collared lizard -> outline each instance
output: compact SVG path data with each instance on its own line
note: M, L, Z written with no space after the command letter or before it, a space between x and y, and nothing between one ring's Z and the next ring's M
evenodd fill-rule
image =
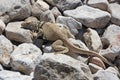
M114 66L114 65L101 55L98 53L90 50L88 51L83 49L76 46L67 39L71 38L75 38L74 37L71 33L68 28L56 23L45 22L43 26L39 26L37 25L41 23L40 22L36 24L31 21L32 22L28 21L30 22L25 21L22 25L23 25L23 28L26 24L26 23L33 26L30 26L35 30L39 27L41 27L42 30L38 30L41 31L37 33L43 32L41 33L43 33L43 36L46 40L55 41L52 45L53 49L54 49L55 53L65 53L70 52L74 53L83 54L90 56L94 56L93 57L95 56L99 58L106 63L112 66ZM36 26L38 27L35 27Z

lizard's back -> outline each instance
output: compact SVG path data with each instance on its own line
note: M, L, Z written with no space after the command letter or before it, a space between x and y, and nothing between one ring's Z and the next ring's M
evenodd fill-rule
M47 24L46 22L43 26L43 31L44 35L42 35L46 38L45 39L53 41L60 39L64 39L62 38L67 39L69 37L67 31L66 32L67 29L61 26L59 26L56 24L47 22Z

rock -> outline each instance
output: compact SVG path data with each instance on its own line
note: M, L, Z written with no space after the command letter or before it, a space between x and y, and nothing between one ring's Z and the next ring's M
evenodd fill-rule
M94 51L99 52L102 48L102 43L100 38L97 32L94 30L90 28L88 28L86 33L84 34L84 38L85 42L89 49Z
M10 40L16 41L19 42L32 42L32 37L33 37L30 31L31 30L26 30L22 28L21 27L21 23L23 22L12 22L8 23L7 27L5 29L6 37Z
M9 71L5 70L1 70L3 71L0 71L0 80L32 80L32 77L26 75L22 75L18 72Z
M10 60L10 56L13 50L13 44L9 41L11 40L8 40L5 36L1 35L0 36L0 63L5 66L8 67L9 67Z
M2 34L5 29L5 27L6 27L4 22L1 20L0 21L0 34Z
M108 23L111 17L109 13L95 8L90 7L86 5L78 7L77 8L72 10L68 10L64 11L64 15L69 16L74 18L80 22L87 27L92 28L104 28Z
M102 69L106 69L106 67L102 60L100 58L96 57L91 57L93 58L89 58L88 62L89 60L89 65L91 63L96 65L102 68Z
M104 69L92 63L89 63L89 65L90 69L93 74L100 70L102 70Z
M120 25L120 15L116 13L118 13L119 10L120 12L120 5L116 3L111 3L113 4L109 4L109 10L111 14L111 22L117 25Z
M40 17L40 21L50 22L55 23L55 18L53 14L50 10L48 10L46 11L41 13Z
M38 48L42 48L43 42L44 42L43 39L36 39L33 41L33 45L34 43Z
M92 7L101 9L102 10L107 11L108 10L108 6L109 4L107 0L88 0L88 3L87 4Z
M6 23L7 23L12 20L22 20L30 16L31 14L31 9L30 0L21 0L23 1L19 0L8 0L10 1L6 0L1 0L0 3L0 18Z
M74 59L66 55L62 54L57 54L55 55L54 53L50 53L50 54L45 53L42 57L42 59L39 65L36 66L34 74L34 79L37 80L49 80L47 79L54 80L93 80L91 73L88 66L82 62Z
M119 55L116 56L113 62L115 64L113 65L117 65L116 66L120 72L120 52Z
M57 7L53 7L52 10L51 10L55 18L55 20L58 16L62 16L61 12L59 11Z
M102 37L108 40L110 45L108 49L101 51L101 55L102 53L103 55L111 60L114 60L115 56L117 56L119 54L120 50L120 27L116 25L113 24L109 26L108 27L105 31Z
M82 5L82 4L81 0L73 0L75 1L71 0L61 0L63 1L59 0L61 1L57 0L44 0L53 6L59 7L57 8L61 10L61 11L73 9L81 5Z
M13 53L11 55L11 66L13 70L16 70L22 72L26 74L29 74L34 71L35 66L40 62L41 57L42 53L40 49L31 43L24 43L20 45L13 51Z
M108 70L100 70L95 74L94 75L94 80L120 80L118 76L117 75L116 73L115 75L116 71L115 69L111 68L111 70L106 69ZM114 70L114 72L112 71Z
M78 34L78 30L76 29L81 29L82 28L82 24L71 17L58 16L58 18L56 20L57 23L66 24L64 25L68 26L72 34L74 35Z
M4 70L1 64L0 65L0 71Z
M45 2L41 0L38 0L33 4L32 9L32 15L38 18L40 18L41 13L47 11L45 10L49 10L49 5Z

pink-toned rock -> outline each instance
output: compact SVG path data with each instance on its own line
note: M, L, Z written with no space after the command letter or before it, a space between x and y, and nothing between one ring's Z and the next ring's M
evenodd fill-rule
M93 58L89 58L89 63L95 64L96 65L104 69L107 67L105 65L102 61L102 60L97 57L91 57Z

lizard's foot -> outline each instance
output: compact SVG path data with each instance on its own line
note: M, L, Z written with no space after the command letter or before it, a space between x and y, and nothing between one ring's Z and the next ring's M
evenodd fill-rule
M60 40L55 41L52 45L53 50L54 48L55 54L63 54L68 52L69 50L67 47L63 46L63 42Z

